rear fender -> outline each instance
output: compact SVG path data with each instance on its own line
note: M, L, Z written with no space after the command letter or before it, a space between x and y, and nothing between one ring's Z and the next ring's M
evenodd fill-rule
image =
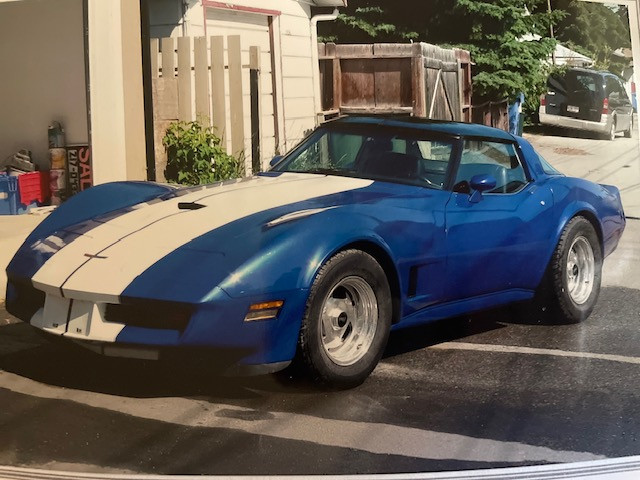
M547 253L547 263L549 262L564 230L567 224L576 216L581 216L587 219L593 226L600 242L601 251L604 255L603 233L602 226L598 219L598 215L594 208L589 204L585 202L576 202L566 206L561 215L554 234L554 240L550 245L549 251Z

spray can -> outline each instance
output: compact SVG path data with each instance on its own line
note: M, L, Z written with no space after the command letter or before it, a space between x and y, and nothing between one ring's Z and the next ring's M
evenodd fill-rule
M52 205L59 205L65 196L67 188L67 174L65 141L64 134L64 130L59 122L55 121L48 128L49 160L50 158L50 179L51 201Z

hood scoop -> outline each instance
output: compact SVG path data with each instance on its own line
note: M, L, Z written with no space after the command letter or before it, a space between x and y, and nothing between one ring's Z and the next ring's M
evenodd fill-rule
M198 210L207 206L205 205L194 202L182 202L178 203L178 209L183 210Z

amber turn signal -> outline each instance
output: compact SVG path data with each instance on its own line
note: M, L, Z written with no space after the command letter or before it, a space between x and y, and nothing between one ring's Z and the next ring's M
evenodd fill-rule
M249 321L268 320L276 318L284 302L279 300L277 301L273 301L254 304L249 307L249 311L245 317L244 321Z

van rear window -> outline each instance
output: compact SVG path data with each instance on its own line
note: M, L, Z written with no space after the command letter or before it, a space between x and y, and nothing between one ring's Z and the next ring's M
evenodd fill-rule
M564 94L580 91L596 93L600 91L602 80L599 74L570 70L563 75L553 75L548 78L548 88Z

